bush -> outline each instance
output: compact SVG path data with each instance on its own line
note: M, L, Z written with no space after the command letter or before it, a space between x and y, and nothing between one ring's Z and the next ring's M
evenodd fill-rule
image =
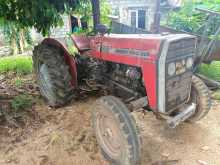
M180 10L176 11L170 12L168 18L166 25L167 25L179 31L184 31L200 35L204 33L204 29L209 37L212 37L215 33L219 27L220 23L220 21L219 17L216 17L212 16L209 21L210 21L208 26L205 30L203 24L207 23L207 14L197 11L196 8L211 9L211 10L219 12L220 10L220 1L210 0L206 0L201 1L185 1L183 6Z
M33 103L33 100L31 96L24 94L20 95L19 95L14 98L11 103L11 106L12 108L15 112L22 111L26 110L32 107Z
M213 62L209 65L207 64L203 64L199 67L198 72L203 75L207 77L215 80L220 81L220 63L219 61L215 61Z
M8 57L5 57L0 59L0 73L6 73L11 71L21 75L26 74L28 74L32 73L32 68L33 70L32 64L33 66L32 58L28 56L12 56Z
M218 90L213 93L213 98L216 100L220 100L220 90Z

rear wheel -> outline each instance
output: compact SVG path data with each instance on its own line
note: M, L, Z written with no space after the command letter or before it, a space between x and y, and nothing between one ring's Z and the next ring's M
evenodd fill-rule
M96 133L97 140L100 146L102 152L105 158L113 164L116 165L136 165L140 163L141 151L141 142L138 130L137 129L134 120L130 114L127 107L117 98L112 96L105 96L99 99L98 99L93 107L93 123L94 129Z
M47 100L50 106L57 107L61 106L65 104L71 100L73 96L74 90L73 86L71 84L71 77L68 66L65 62L63 54L62 56L62 51L58 48L54 47L44 44L40 44L34 48L33 57L34 68L37 78L37 79L42 96Z
M209 93L209 89L208 88L201 79L195 76L193 76L192 81L191 92L190 99L189 103L195 103L196 105L196 111L194 115L188 120L191 122L196 122L202 119L207 115L211 108L211 98Z

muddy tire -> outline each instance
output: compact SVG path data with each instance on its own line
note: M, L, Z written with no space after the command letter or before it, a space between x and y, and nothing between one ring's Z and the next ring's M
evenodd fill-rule
M93 125L96 135L97 140L100 147L103 155L105 159L114 165L139 165L141 157L141 141L137 127L133 117L130 114L128 109L123 102L121 102L118 98L111 96L104 96L97 100L93 107Z
M189 122L196 122L202 119L207 115L211 108L211 99L208 87L207 87L201 79L195 76L193 76L192 81L191 94L190 98L190 102L194 102L195 103L197 107L196 106L196 111L194 115L189 119Z
M33 61L34 69L37 79L41 94L47 101L50 106L55 107L59 107L64 105L70 101L73 98L74 90L73 86L71 84L71 77L68 66L65 62L64 57L62 54L62 50L58 48L54 47L44 44L40 44L34 48L33 55Z

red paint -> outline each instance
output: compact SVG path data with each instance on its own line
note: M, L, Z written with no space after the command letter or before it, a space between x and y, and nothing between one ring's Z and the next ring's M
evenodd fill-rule
M149 105L153 110L157 111L157 76L157 65L158 57L157 55L160 49L161 41L164 39L160 36L150 35L110 35L102 36L98 35L93 37L81 36L77 36L73 35L72 38L76 47L82 55L86 55L106 61L130 65L139 67L142 69L143 77L145 83L146 91L148 97ZM72 82L74 86L77 84L77 78L76 65L74 60L69 54L65 45L63 42L57 41L53 39L46 39L43 43L48 43L57 46L61 47L64 51L64 56L66 60L67 64L69 64L71 73L73 78ZM143 57L135 55L119 54L108 52L102 51L102 46L108 47L116 49L133 49L139 51L145 52L145 51L149 54L147 57Z
M73 35L71 36L74 43L74 44L79 51L80 52L82 52L90 48L90 38L86 36L82 35L81 36L77 35Z
M148 37L141 38L137 35L134 37L128 38L112 37L114 38L108 37L104 37L102 43L102 45L107 46L109 46L113 48L126 49L133 49L138 50L145 51L149 53L149 55L147 58L138 56L119 54L114 54L103 52L101 52L101 58L106 61L108 61L136 66L142 68L143 77L150 107L154 110L157 110L157 63L158 59L157 55L159 51L162 38Z

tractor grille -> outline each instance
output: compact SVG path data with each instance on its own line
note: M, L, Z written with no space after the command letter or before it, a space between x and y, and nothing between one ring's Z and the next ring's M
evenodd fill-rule
M196 40L194 39L183 39L185 40L181 40L171 43L169 48L168 51L166 63L166 110L167 112L171 111L186 102L188 98L190 90L192 74L193 74L192 69L192 68L188 69L184 69L186 70L184 72L179 74L177 73L176 72L174 76L168 76L168 64L172 62L177 63L175 64L180 63L184 61L186 62L187 58L196 56L195 55L195 44ZM184 67L184 65L181 67L186 68L186 65Z
M177 41L170 44L167 57L168 62L170 60L181 59L185 57L192 56L196 55L195 54L196 49L195 48L195 44L196 40L194 39L185 39L183 40Z

